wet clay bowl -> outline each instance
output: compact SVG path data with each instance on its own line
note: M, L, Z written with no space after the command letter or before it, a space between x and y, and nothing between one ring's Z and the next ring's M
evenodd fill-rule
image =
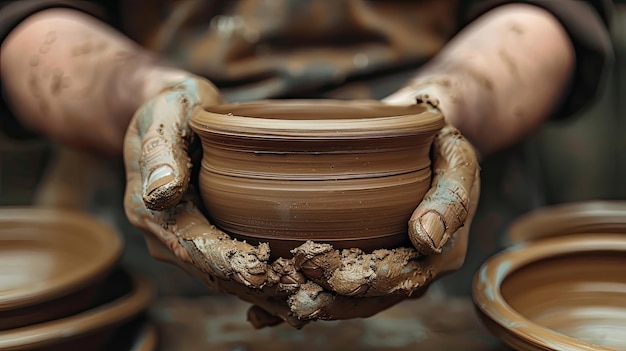
M513 244L551 237L580 233L626 233L626 202L620 201L587 201L555 205L534 210L516 219L508 229L507 238L509 242Z
M191 126L202 142L203 156L199 179L200 192L209 214L217 227L236 237L253 243L269 242L274 257L290 257L289 250L308 240L331 243L337 248L358 247L366 251L384 247L396 247L406 243L409 218L429 188L431 177L429 152L434 136L444 125L443 117L438 110L417 106L389 106L376 101L290 100L271 100L262 102L221 105L197 112L192 116Z
M135 273L119 270L109 277L107 284L101 290L103 302L81 312L62 318L28 326L8 330L0 331L0 350L64 351L69 350L118 350L123 351L123 348L112 348L107 345L116 345L112 340L119 328L124 328L144 312L154 298L154 286L150 280L143 276Z
M88 215L67 210L36 208L0 208L0 330L18 327L66 316L84 309L91 301L98 288L98 284L110 273L118 261L122 251L122 241L118 234L108 226Z
M511 347L518 350L626 350L626 235L612 233L592 235L576 234L560 237L547 238L533 242L517 245L494 256L487 261L475 276L473 290L475 305L485 325Z

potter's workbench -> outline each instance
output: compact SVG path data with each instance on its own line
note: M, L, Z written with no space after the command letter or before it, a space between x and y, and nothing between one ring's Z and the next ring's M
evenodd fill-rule
M234 298L220 295L196 298L163 298L152 307L152 318L160 329L161 351L185 351L208 350L216 351L289 350L307 351L312 350L381 350L488 351L508 349L486 331L475 314L470 300L466 298L443 299L437 289L433 289L423 298L402 303L371 318L336 322L318 322L309 324L299 331L285 325L267 329L255 330L246 322L246 312L249 305Z

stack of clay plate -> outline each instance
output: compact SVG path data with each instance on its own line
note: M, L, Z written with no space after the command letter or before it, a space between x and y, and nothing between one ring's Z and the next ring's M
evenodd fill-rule
M143 317L143 313L149 304L153 294L153 286L146 278L119 268L118 263L122 250L123 244L117 233L91 216L66 210L37 208L0 208L0 350L153 350L155 342L155 334Z

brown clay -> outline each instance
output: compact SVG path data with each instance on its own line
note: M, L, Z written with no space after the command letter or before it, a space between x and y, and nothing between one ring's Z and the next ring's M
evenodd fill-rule
M514 243L526 242L543 238L580 233L626 233L626 201L590 201L589 202L567 203L534 210L516 219L509 228L507 235L509 242Z
M110 338L114 332L116 327L138 315L140 312L144 311L152 300L154 288L149 279L133 273L124 273L131 281L132 289L122 296L107 303L71 316L42 323L0 332L0 350L30 350L45 351L78 350L92 350L100 348L103 342Z
M375 101L285 100L216 106L193 115L190 125L203 142L203 156L199 190L209 213L218 228L233 236L254 243L269 242L273 257L290 257L289 251L308 240L331 244L336 248L359 248L365 251L402 246L407 243L408 220L431 184L430 147L435 135L443 126L443 118L439 111L421 106L390 106Z
M97 284L111 271L120 256L122 249L121 239L116 232L94 218L87 215L67 210L36 208L2 208L0 214L0 329L10 328L56 318L79 311L88 304Z
M622 234L572 234L565 237L548 238L516 246L489 259L478 272L474 281L474 301L486 325L509 345L519 350L626 350L626 237Z

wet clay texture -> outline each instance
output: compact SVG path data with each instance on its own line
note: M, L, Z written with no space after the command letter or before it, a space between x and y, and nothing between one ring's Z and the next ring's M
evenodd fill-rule
M95 286L111 271L118 260L122 250L122 242L116 232L90 216L68 210L35 208L2 208L0 212L0 330L12 328L54 319L75 313L87 306L96 290Z
M270 243L272 257L292 257L291 250L309 240L332 244L334 248L358 248L366 251L410 245L407 234L409 218L431 185L431 165L429 153L434 136L445 125L440 111L419 105L411 106L389 106L376 101L285 100L223 105L202 111L192 117L191 126L202 141L203 155L200 177L200 192L209 214L217 227L236 238L255 244L262 242Z
M548 238L516 246L489 259L476 275L474 285L474 299L478 310L488 328L516 350L626 350L626 235L613 234L572 234L567 236Z

